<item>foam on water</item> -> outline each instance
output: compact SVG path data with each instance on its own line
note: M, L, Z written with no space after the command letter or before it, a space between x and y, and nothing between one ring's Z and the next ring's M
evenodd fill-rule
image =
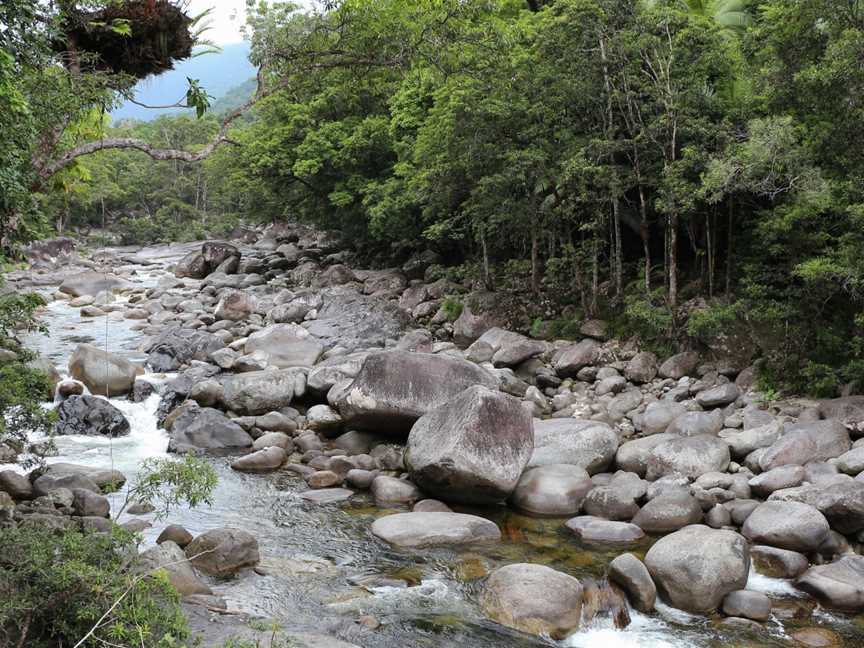
M769 577L759 573L751 566L746 589L761 592L771 596L801 597L804 594L794 586L790 580Z
M696 648L706 645L696 638L685 636L682 630L659 616L650 616L631 610L631 623L627 628L619 630L613 627L611 619L599 619L571 636L560 644L568 648Z

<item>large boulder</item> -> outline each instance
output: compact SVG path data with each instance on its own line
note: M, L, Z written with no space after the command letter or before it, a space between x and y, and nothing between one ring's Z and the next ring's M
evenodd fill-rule
M748 516L742 528L742 534L755 544L763 544L797 552L808 553L817 549L827 537L830 530L829 523L820 511L814 507L804 503L788 501L769 501L761 504Z
M131 284L125 280L110 272L101 272L87 271L78 273L65 279L60 286L59 291L72 297L95 296L104 291L113 292L131 288Z
M252 567L258 564L260 558L257 540L248 532L231 528L218 528L206 532L196 537L185 547L185 554L195 568L205 574L213 576L230 576L246 567Z
M544 352L546 345L542 342L530 339L525 336L502 328L494 327L486 332L468 348L467 353L469 359L476 362L483 362L490 361L497 367L513 367Z
M767 471L782 465L796 464L803 465L809 462L824 461L840 456L851 449L851 443L847 429L839 421L832 420L786 425L781 437L765 450L758 461L763 471Z
M138 370L136 366L124 358L108 353L94 346L86 344L79 344L69 361L69 372L73 378L84 383L92 393L111 397L125 395L131 392Z
M231 464L232 469L243 472L266 472L275 470L281 467L287 461L287 454L283 448L276 446L270 446L258 450L235 460Z
M657 358L653 353L647 352L640 352L629 361L625 369L624 376L630 381L637 384L648 383L656 377L657 373Z
M579 370L596 362L600 353L600 344L596 341L587 337L578 343L566 347L558 352L553 359L554 367L559 376L563 378L570 377L575 377Z
M58 419L55 425L55 434L62 435L98 435L115 437L128 435L130 431L130 424L121 411L105 399L86 395L74 395L69 397L58 406L56 411Z
M534 422L534 451L527 466L532 467L553 464L569 464L585 470L591 475L605 470L611 463L618 448L618 436L610 426L602 422L567 418L539 420Z
M625 442L618 448L615 458L615 464L618 469L636 474L642 477L646 475L649 459L654 448L670 440L679 438L673 434L659 433Z
M210 241L203 244L201 250L202 257L208 269L208 273L218 271L228 274L233 274L237 269L241 256L239 249L233 245L223 241Z
M280 368L303 367L310 367L316 363L324 349L323 344L302 327L295 324L275 324L250 335L245 345L245 352L249 354L259 352L266 357L268 364Z
M211 589L201 581L187 560L183 550L173 541L167 540L143 552L139 557L137 568L142 573L151 573L161 570L165 572L171 584L181 596L200 594L208 595L212 593Z
M594 486L586 471L576 466L565 464L551 464L532 468L523 473L511 497L511 502L516 509L533 515L544 516L573 516L580 510L585 497Z
M715 611L728 593L745 588L749 574L750 560L747 542L744 537L732 531L714 529L701 525L691 525L658 540L645 555L645 563L661 594L675 607L692 613L706 613Z
M652 449L647 462L646 478L652 481L667 475L678 474L689 478L695 479L708 472L725 472L730 462L729 446L723 441L711 436L676 437L661 443Z
M571 576L542 565L521 563L501 567L492 572L487 579L480 597L480 604L485 614L498 623L530 634L546 636L556 639L562 639L578 629L581 620L583 591L580 581Z
M676 380L694 373L700 362L700 358L698 353L692 351L688 351L673 355L660 365L658 372L661 377Z
M624 589L632 606L643 613L651 613L654 609L656 598L656 587L645 565L634 554L626 553L614 558L609 566L609 580Z
M457 345L464 348L471 344L491 328L502 325L503 321L500 305L501 296L491 292L471 294L465 301L460 315L453 324L453 338Z
M703 511L698 501L687 492L673 490L652 499L644 505L634 517L632 523L638 526L647 533L656 534L663 534L675 531L689 525L701 522L703 517Z
M193 452L199 450L226 450L247 448L252 446L253 440L245 430L218 410L210 408L201 408L194 404L187 404L182 412L174 421L171 428L171 439L169 443L169 450L175 452Z
M864 556L858 555L848 555L831 564L810 567L796 582L797 587L819 599L823 604L836 608L859 611L864 609Z
M63 462L59 462L47 466L42 472L42 478L58 479L67 478L84 478L86 482L96 486L96 492L112 492L117 490L125 484L126 478L119 470L105 469Z
M305 374L299 369L269 369L233 375L225 380L222 398L223 405L228 409L241 415L260 415L278 410L289 405L296 394L301 394L305 385Z
M468 389L461 395L424 415L414 424L409 435L405 460L413 481L423 490L446 501L470 503L491 503L506 499L514 489L533 451L532 417L514 397L479 385Z
M686 406L679 402L664 400L660 400L648 404L641 418L641 430L644 435L655 435L665 432L671 423L679 417L686 413Z
M183 257L175 264L174 273L176 277L181 278L204 279L209 273L208 265L200 250L195 250L190 252Z
M305 323L307 330L327 347L340 346L350 351L384 346L387 340L399 338L411 322L410 317L394 303L383 299L367 296L345 286L322 290L323 305L318 309L316 318Z
M378 519L372 524L371 533L394 546L416 548L439 546L462 545L483 542L498 541L501 537L500 529L494 523L478 516L448 512L413 512L390 515Z
M247 319L251 314L255 312L258 306L256 298L248 292L241 290L228 290L221 297L214 311L214 316L219 320L241 321Z
M703 391L698 394L696 398L697 402L702 406L706 408L722 407L736 401L741 394L738 386L734 383L726 383Z
M470 387L481 385L491 389L497 389L497 379L486 370L470 362L449 356L399 351L374 352L367 356L357 376L338 396L335 403L347 427L400 435L407 434L417 419L454 398Z
M818 492L814 504L829 522L832 528L841 533L848 534L858 533L864 529L864 481L848 479L849 480L838 480L828 484Z
M209 332L178 327L171 327L160 334L146 345L144 350L148 353L147 364L154 372L165 372L174 371L193 360L206 361L210 359L211 354L225 347L224 341Z

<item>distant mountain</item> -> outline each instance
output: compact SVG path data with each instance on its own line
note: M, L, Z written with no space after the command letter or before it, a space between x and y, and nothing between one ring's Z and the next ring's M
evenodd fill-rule
M188 87L187 78L198 79L202 87L214 98L213 103L247 83L256 73L256 69L248 60L249 44L245 42L223 46L221 53L209 54L181 62L172 70L161 75L143 80L136 88L135 100L150 105L165 105L174 103L183 98ZM193 111L174 108L154 110L149 109L127 102L111 114L114 122L124 119L134 119L149 121L162 114ZM240 106L245 97L235 104Z
M241 84L230 89L221 98L211 103L211 110L214 114L218 115L226 113L239 107L252 97L256 91L257 87L257 79L253 76Z

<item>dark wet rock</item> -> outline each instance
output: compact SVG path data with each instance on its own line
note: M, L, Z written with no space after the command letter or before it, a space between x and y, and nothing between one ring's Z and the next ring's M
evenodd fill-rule
M794 464L801 465L814 461L822 461L840 456L851 449L851 443L847 430L839 421L828 420L809 423L802 423L786 426L783 435L769 447L765 451L761 456L759 462L763 471L767 471L782 465Z
M522 475L511 497L511 504L519 510L538 516L572 516L579 512L585 497L594 486L586 472L578 467L566 464L549 464L528 469Z
M459 396L424 415L412 427L408 440L405 461L412 478L421 489L444 500L469 503L490 503L506 499L514 489L534 448L531 417L517 399L479 385L467 390Z
M372 524L372 534L395 546L417 548L433 546L446 546L495 541L499 540L501 536L499 529L493 522L477 516L456 513L438 512L427 513L413 512L390 515L380 518Z
M628 522L618 521L613 521L589 515L574 517L564 524L579 540L586 544L604 547L624 547L639 543L645 536L644 532L637 526Z
M726 595L722 603L722 609L723 613L729 616L746 618L756 621L763 622L769 619L771 612L771 600L763 593L750 590L737 590Z
M750 548L751 559L754 569L759 573L773 578L794 579L804 573L809 568L809 562L803 554L793 551L765 545L755 545Z
M602 471L610 465L618 448L618 436L610 426L601 422L568 418L534 421L534 451L528 464L529 467L566 463L583 469L592 474Z
M72 508L75 515L82 516L108 518L110 510L110 504L107 498L97 493L92 492L91 490L77 488L72 490L73 496Z
M118 356L111 354L91 345L81 344L76 349L69 361L69 371L73 378L85 384L92 393L101 395L114 396L126 395L130 392L138 372L138 368L130 362Z
M171 439L169 443L169 451L176 452L193 452L197 450L224 450L248 448L252 446L253 440L246 431L236 423L225 416L221 411L211 408L201 408L194 404L190 404L175 420L171 428Z
M542 565L521 563L498 568L489 575L480 596L480 605L486 615L502 625L531 634L563 639L577 629L581 623L583 587L576 578Z
M795 583L798 588L814 596L824 604L832 607L850 610L859 610L864 609L864 556L850 554L831 564L810 567Z
M257 540L249 533L238 529L228 528L221 528L208 531L196 537L185 549L185 554L196 569L203 573L213 576L226 576L234 574L243 568L255 566L260 560Z
M645 563L662 596L674 606L685 611L701 613L715 611L727 593L745 588L748 577L750 562L746 539L732 531L712 529L701 525L692 525L666 536L653 545L646 555Z
M348 426L378 432L405 435L420 417L454 398L470 387L482 385L490 389L497 389L497 380L486 370L470 362L447 356L396 351L369 353L356 377L340 394L335 405Z
M105 399L91 396L70 396L58 406L56 411L58 419L54 429L55 434L62 435L79 435L116 437L128 435L131 429L129 423L121 411Z
M231 274L237 270L241 256L239 249L235 246L229 243L222 241L209 241L202 245L201 252L203 259L207 266L209 272L214 272L220 269L227 274ZM233 270L231 266L227 266L226 263L233 263Z
M632 606L640 612L649 613L654 610L657 594L655 585L644 563L631 553L625 553L614 558L609 566L609 580L619 586L625 591Z
M194 360L207 361L213 353L223 348L225 344L219 337L204 331L175 327L171 327L161 333L143 348L148 353L147 364L154 372L165 372L174 371Z
M182 526L173 524L165 527L156 540L157 544L160 544L167 541L173 542L183 549L193 540L192 534Z
M0 471L0 491L7 493L15 500L19 501L33 499L34 495L32 484L29 479L23 475L11 470Z

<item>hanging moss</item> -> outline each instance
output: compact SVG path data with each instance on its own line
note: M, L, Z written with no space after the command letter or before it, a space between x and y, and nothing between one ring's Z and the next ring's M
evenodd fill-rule
M193 20L180 8L168 0L129 0L103 9L99 11L86 13L80 12L68 19L65 31L68 40L56 48L58 52L67 52L74 49L79 55L79 60L87 60L86 67L98 71L127 74L139 79L170 70L176 61L191 57L194 40L190 28ZM111 28L118 21L128 21L132 34L124 35Z

